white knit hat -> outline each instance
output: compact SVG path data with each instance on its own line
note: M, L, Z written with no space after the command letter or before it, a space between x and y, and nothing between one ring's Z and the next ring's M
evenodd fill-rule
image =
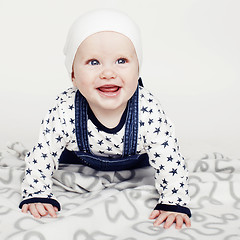
M86 13L77 18L70 28L68 34L65 45L64 49L65 59L65 65L69 74L73 73L72 72L72 65L78 48L81 43L89 36L95 33L103 31L112 31L120 33L124 35L130 39L134 46L138 59L140 70L142 60L142 56L141 37L140 31L138 27L135 23L129 16L124 13L117 10L109 9L100 9L98 10L94 10Z

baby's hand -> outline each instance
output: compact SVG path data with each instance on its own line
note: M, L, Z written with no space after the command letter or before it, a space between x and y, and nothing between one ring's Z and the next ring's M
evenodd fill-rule
M22 211L23 213L27 213L28 211L36 218L41 218L42 216L46 216L48 213L51 217L55 218L57 217L56 212L58 211L57 207L53 207L51 204L39 203L32 203L30 204L24 204L22 207Z
M155 222L154 221L154 226L158 226L159 225L165 221L164 228L169 228L175 221L176 223L176 229L181 229L184 222L187 227L189 227L191 226L191 222L189 217L188 216L188 215L182 213L165 211L159 210L154 210L151 214L149 218L149 219L153 219L157 218Z

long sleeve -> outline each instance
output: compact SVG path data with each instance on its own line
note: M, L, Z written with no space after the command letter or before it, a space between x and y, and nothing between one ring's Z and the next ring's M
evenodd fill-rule
M23 200L18 207L22 208L23 204L39 202L45 203L49 203L55 206L60 210L60 205L56 199L52 192L52 178L54 171L58 169L58 160L62 152L70 140L70 137L68 133L66 120L64 116L64 105L66 102L60 97L58 97L55 106L51 108L46 116L42 121L40 131L39 138L37 143L30 152L28 152L25 159L26 165L25 174L22 185L22 192Z
M188 170L183 157L180 152L178 144L171 121L168 118L162 109L158 101L153 97L151 93L144 93L146 94L141 96L148 100L147 105L140 107L141 115L140 126L145 128L143 136L144 147L149 156L150 165L155 169L155 186L160 195L158 203L155 209L160 210L180 212L185 213L191 216L190 210L187 207L190 200L188 192Z

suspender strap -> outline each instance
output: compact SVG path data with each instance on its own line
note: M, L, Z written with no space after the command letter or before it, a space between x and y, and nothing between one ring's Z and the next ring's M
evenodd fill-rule
M124 148L123 155L126 156L137 154L136 153L137 146L138 130L138 86L137 89L131 99L129 100L127 117L125 125L124 144Z
M87 152L91 153L90 152L90 149L88 141L87 126L87 112L88 104L86 100L83 96L79 91L77 91L75 99L75 106L76 110L75 113L75 121L76 133L77 143L80 151Z

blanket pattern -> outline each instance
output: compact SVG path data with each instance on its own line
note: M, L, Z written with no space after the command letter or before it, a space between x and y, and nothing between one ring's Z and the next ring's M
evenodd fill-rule
M189 178L191 202L190 206L192 213L192 227L176 230L174 226L166 230L163 226L153 227L153 221L148 218L158 199L158 194L154 186L154 170L150 167L130 171L110 172L102 172L91 169L85 166L75 165L61 165L54 175L54 183L53 190L62 208L55 220L47 216L40 219L35 219L29 214L23 214L18 207L21 200L21 184L25 169L24 157L28 151L19 141L10 144L0 152L0 239L7 240L47 240L51 239L86 240L193 240L207 239L212 240L240 240L240 159L231 159L219 153L212 153L186 159L189 171Z

